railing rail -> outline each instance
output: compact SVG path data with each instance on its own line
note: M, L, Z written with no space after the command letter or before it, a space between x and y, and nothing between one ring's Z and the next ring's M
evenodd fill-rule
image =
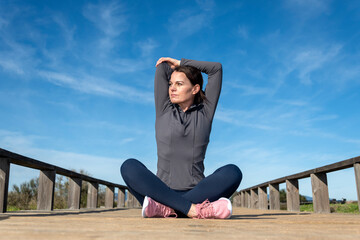
M84 181L88 182L87 202L87 208L96 208L97 205L98 191L99 184L106 186L105 199L105 208L113 208L114 196L115 188L118 188L118 196L117 207L125 207L125 192L127 191L128 200L127 203L127 207L137 207L139 204L129 191L126 186L109 182L72 171L53 165L11 152L4 149L0 148L0 213L7 211L7 201L9 182L10 168L10 164L14 164L34 169L40 170L38 193L37 208L39 210L53 210L54 198L54 192L56 173L68 177L69 177L68 204L68 209L80 209L81 190L82 182Z
M298 179L309 178L310 176L311 180L314 212L319 213L329 213L330 209L327 177L327 173L353 167L355 172L355 178L357 189L359 210L360 208L360 156L357 157L338 162L321 167L294 174L266 182L244 189L240 190L234 198L235 205L243 207L265 209L280 210L280 203L279 184L286 183L286 189L287 211L300 211L300 205ZM267 189L269 189L269 201L268 198Z

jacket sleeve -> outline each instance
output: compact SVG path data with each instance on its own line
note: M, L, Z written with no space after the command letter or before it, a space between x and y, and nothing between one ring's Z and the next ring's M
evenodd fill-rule
M222 82L222 67L221 63L215 62L198 61L194 60L182 59L180 65L196 67L198 69L202 72L208 75L208 82L206 86L205 95L208 101L204 101L204 107L206 112L211 120L213 119L219 98L221 90Z
M154 84L154 92L155 102L156 116L160 115L164 112L166 108L170 106L170 101L168 91L169 82L171 75L173 71L167 63L164 62L159 65L156 69Z

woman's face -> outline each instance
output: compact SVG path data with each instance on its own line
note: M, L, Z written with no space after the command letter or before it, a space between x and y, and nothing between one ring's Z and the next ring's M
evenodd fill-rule
M176 71L172 73L171 78L169 82L169 94L171 102L175 104L187 104L191 105L194 101L194 100L196 93L200 90L197 90L197 85L194 86L186 76L183 72L176 72Z

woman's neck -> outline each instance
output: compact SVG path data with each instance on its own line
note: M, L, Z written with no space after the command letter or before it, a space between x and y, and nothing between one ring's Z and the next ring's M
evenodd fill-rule
M185 112L190 108L193 103L193 101L189 102L191 101L187 102L180 103L178 104L183 112Z

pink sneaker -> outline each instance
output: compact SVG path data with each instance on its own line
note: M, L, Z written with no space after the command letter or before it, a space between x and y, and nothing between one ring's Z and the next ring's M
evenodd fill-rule
M211 203L207 200L200 204L197 204L196 207L197 217L194 218L203 219L223 219L230 218L232 214L232 206L230 200L226 198L220 198L220 199Z
M145 196L142 209L142 217L147 218L160 218L177 217L177 215L173 209L162 204L157 202L149 197Z

